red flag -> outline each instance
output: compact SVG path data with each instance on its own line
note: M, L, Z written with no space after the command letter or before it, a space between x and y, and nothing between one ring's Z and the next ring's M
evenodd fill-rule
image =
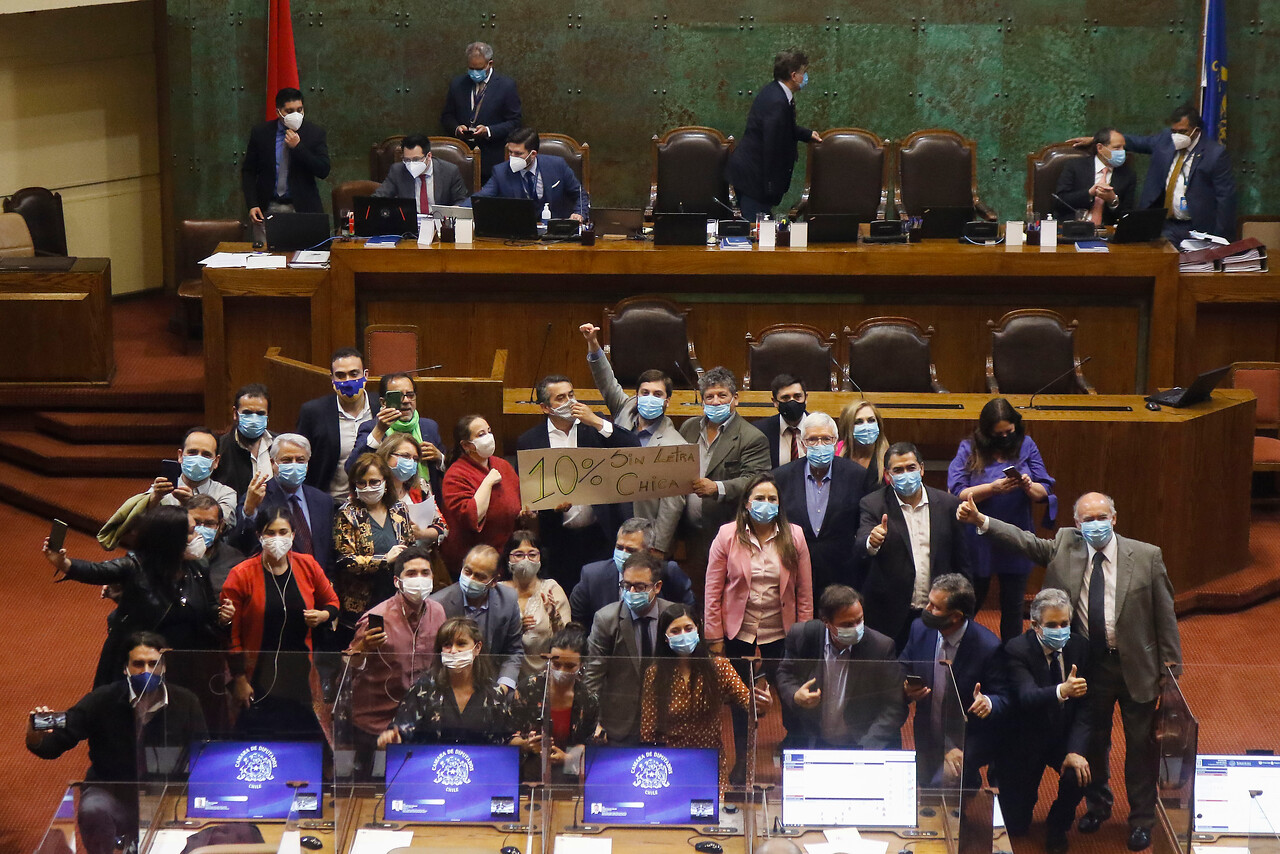
M279 89L289 87L300 88L289 0L269 0L268 25L268 57L266 119L271 120L277 117L275 98Z

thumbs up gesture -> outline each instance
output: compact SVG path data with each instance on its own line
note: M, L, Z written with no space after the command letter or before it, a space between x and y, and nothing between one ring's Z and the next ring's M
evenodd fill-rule
M1060 693L1063 698L1076 698L1085 696L1087 692L1087 681L1083 678L1077 677L1077 666L1073 664L1066 679L1060 686Z
M979 512L973 500L972 495L962 502L957 509L957 520L963 523L974 525L980 527L986 522L985 516Z
M990 699L982 693L980 683L975 683L973 695L973 702L967 711L980 719L988 717L992 710L992 705Z
M888 520L887 514L884 514L880 523L872 529L868 537L868 548L878 550L883 544L887 536Z

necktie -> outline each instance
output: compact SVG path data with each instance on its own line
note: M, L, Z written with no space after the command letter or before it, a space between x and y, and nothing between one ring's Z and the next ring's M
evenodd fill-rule
M933 683L930 697L932 701L931 710L931 730L937 738L941 739L943 732L942 720L945 697L947 693L947 680L948 666L951 660L951 650L948 642L944 636L939 646L938 655L935 662Z
M641 632L641 655L643 660L647 660L652 658L654 653L652 637L650 627L653 618L649 617L644 617L639 620Z
M1170 218L1174 218L1176 210L1174 196L1178 178L1180 175L1185 161L1186 153L1184 150L1179 153L1169 177L1166 187L1165 200L1165 206L1168 212Z
M1088 600L1088 628L1091 651L1099 661L1106 654L1108 647L1106 632L1105 608L1106 584L1103 569L1104 558L1101 552L1096 552L1093 561Z
M1106 204L1101 196L1096 195L1092 206L1090 216L1091 220L1096 227L1102 224L1104 204ZM1096 183L1107 183L1108 171L1105 166L1100 172Z
M283 134L278 138L276 156L276 183L275 190L277 198L285 198L289 196L288 185L289 149Z
M790 460L793 461L800 458L799 442L798 438L799 432L796 427L787 427L786 432L790 441Z
M290 500L291 514L293 518L294 538L294 551L311 555L313 554L313 544L311 532L301 505L301 496L296 491Z
M1054 651L1052 655L1051 664L1051 668L1053 677L1059 684L1065 681L1065 673L1064 675L1062 660L1060 651Z
M536 188L534 175L526 170L523 177L527 198L536 199Z
M423 215L430 215L430 200L428 188L427 174L425 173L419 177L420 184L419 193L419 213Z

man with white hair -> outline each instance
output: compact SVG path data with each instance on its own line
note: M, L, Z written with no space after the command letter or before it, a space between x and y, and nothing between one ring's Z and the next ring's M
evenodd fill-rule
M1153 722L1163 674L1179 674L1181 665L1180 639L1173 602L1173 591L1158 547L1114 534L1117 512L1111 497L1092 491L1078 498L1073 512L1077 527L1059 529L1054 540L1046 540L979 512L971 499L960 505L956 517L1047 568L1043 586L1065 590L1075 609L1073 628L1088 638L1093 674L1089 690L1091 715L1098 723L1089 755L1092 779L1086 791L1087 811L1077 826L1082 833L1094 833L1111 814L1113 797L1109 787L1110 724L1117 701L1120 706L1126 741L1125 781L1130 810L1128 847L1136 852L1149 846L1154 817L1159 753L1153 738Z
M820 411L807 414L800 423L801 437L805 455L774 470L781 504L787 509L788 518L803 529L810 554L815 602L827 585L838 583L860 589L863 581L863 567L856 545L860 502L865 492L866 470L862 465L835 453L835 444L839 436L837 424L829 414Z
M492 46L482 42L473 42L464 49L467 71L451 80L441 117L441 124L446 134L459 138L480 150L482 184L488 181L494 166L503 162L506 143L510 133L521 126L523 113L515 80L495 72Z

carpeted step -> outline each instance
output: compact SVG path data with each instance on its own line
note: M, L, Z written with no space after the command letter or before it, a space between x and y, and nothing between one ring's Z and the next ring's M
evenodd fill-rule
M0 459L45 475L81 478L90 477L134 477L144 484L159 475L161 459L174 458L178 446L173 443L139 445L93 444L70 443L34 432L20 431L0 432Z
M203 390L171 391L164 388L126 388L95 386L42 386L0 389L0 408L74 411L78 410L189 411L199 416L204 407Z
M168 444L177 449L187 429L199 423L200 414L191 412L138 412L134 411L114 412L42 412L35 413L33 421L35 429L53 438L68 442L100 444Z
M47 476L0 460L0 501L22 509L46 519L59 518L75 530L94 535L121 504L129 497L145 490L149 484L145 479L131 478L87 477L71 481L61 478Z

